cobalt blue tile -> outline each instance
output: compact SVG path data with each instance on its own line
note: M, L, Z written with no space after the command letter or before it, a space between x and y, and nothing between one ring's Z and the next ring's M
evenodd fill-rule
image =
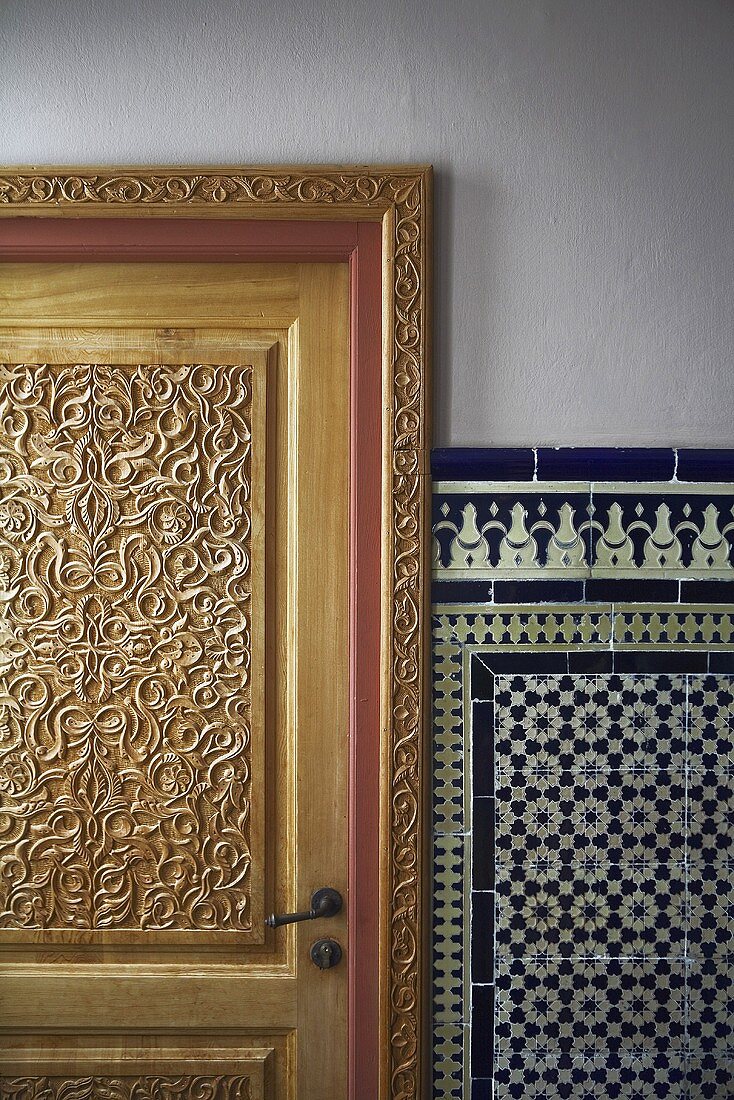
M678 602L679 584L678 580L656 580L600 579L592 578L586 581L586 598L588 602L640 603L657 602L674 603Z
M613 653L609 650L603 652L569 651L568 658L568 672L575 674L607 674L613 672Z
M457 480L532 481L535 468L535 454L532 448L436 448L431 453L431 472L434 480Z
M671 449L645 448L540 448L537 453L537 480L542 481L548 480L645 481L671 481L675 471L675 452Z
M734 604L734 581L684 581L680 584L680 598L681 602L717 604Z
M499 581L494 582L494 602L498 604L539 603L553 602L557 603L580 602L584 600L584 580L566 581L545 581L541 580L513 581Z
M487 662L488 658L481 654L474 653L471 658L471 699L476 700L492 700L494 692L494 672Z
M704 482L708 481L717 482L734 482L734 449L708 449L683 449L678 451L677 479L681 481Z
M493 1081L489 1078L480 1078L482 1079L473 1078L471 1084L471 1100L493 1100Z
M683 674L708 671L708 654L705 650L699 651L658 651L631 650L614 653L614 672L644 674L642 673L670 672Z
M494 738L494 708L492 702L482 701L473 703L473 715L472 730L473 734L472 751L473 790L476 796L491 796L494 792L493 776L494 760L493 748Z
M494 937L494 894L489 892L483 893L472 892L472 948L471 979L473 983L492 983L494 975L493 941Z
M474 890L492 890L494 886L494 824L495 802L494 798L486 797L475 797L473 801L473 819L472 823L473 841L473 880L472 885Z
M562 673L567 671L567 655L565 651L542 652L536 653L526 651L521 653L490 653L474 654L475 658L481 657L485 667L489 669L492 674L506 673ZM474 690L472 685L472 698L479 698Z
M709 662L708 671L712 673L719 673L734 674L734 650L729 652L713 652L709 654Z
M431 589L432 604L475 604L486 605L492 602L493 596L493 582L481 581L433 581Z
M489 985L472 986L472 1073L479 1077L491 1077L493 1072L493 1023L494 1001L494 987Z

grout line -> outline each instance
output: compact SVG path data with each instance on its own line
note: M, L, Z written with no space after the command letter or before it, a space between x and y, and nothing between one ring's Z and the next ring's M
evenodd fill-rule
M472 686L472 659L466 646L462 656L461 684L463 752L465 773L463 786L464 810L464 822L469 826L464 844L463 859L463 871L464 925L462 929L462 953L463 970L462 993L464 1004L462 1015L468 1024L468 1030L461 1038L468 1036L469 1042L462 1061L462 1076L469 1079L462 1082L462 1091L466 1096L471 1089L472 1069L471 1039L472 1029L472 957L474 846L473 832L474 818L473 810L474 774L473 744L474 738L474 711Z
M691 920L690 867L690 721L690 675L685 675L685 706L684 763L685 767L684 810L684 907L685 921L684 952L686 963L689 961L690 943L689 937ZM687 1050L690 1045L690 991L689 968L686 964L684 972L684 1040Z
M593 575L596 553L596 541L598 533L593 525L595 517L594 492L595 483L592 480L589 484L589 520L591 525L589 528L589 579L593 579ZM585 595L585 586L584 588L584 597Z
M491 735L492 741L492 790L494 798L493 823L492 868L492 881L494 889L494 902L492 908L493 919L492 928L492 973L493 983L496 987L498 967L497 935L499 911L499 896L497 890L497 852L496 848L499 825L499 801L497 795L498 760L497 745L498 707L494 705ZM492 1007L492 1084L493 1091L496 1075L498 1054L497 1049L498 1007L499 999L495 988Z

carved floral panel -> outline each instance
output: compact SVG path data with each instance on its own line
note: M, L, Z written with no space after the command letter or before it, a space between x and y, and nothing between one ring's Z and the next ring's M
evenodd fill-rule
M157 1075L128 1077L116 1076L62 1077L24 1077L0 1079L0 1100L251 1100L250 1078L243 1076Z
M154 366L11 364L0 369L0 928L248 931L250 864L250 525L251 367L199 365ZM83 1096L117 1096L104 1084ZM44 1096L68 1095L52 1085ZM215 1090L202 1095L246 1095Z

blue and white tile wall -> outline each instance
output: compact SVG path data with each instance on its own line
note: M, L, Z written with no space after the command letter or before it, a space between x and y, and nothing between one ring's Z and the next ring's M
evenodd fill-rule
M734 451L528 449L433 452L434 858L433 996L435 1098L565 1100L617 1097L724 1100L734 1093Z

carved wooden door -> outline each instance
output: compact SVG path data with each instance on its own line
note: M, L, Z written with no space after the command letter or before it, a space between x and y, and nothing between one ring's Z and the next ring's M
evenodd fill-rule
M320 971L309 958L312 941L329 936L348 953L347 844L349 381L346 265L46 264L5 264L0 271L0 978L0 1097L16 1100L335 1100L346 1095L346 966ZM266 929L268 913L307 909L313 890L327 886L341 891L346 907L331 919Z

